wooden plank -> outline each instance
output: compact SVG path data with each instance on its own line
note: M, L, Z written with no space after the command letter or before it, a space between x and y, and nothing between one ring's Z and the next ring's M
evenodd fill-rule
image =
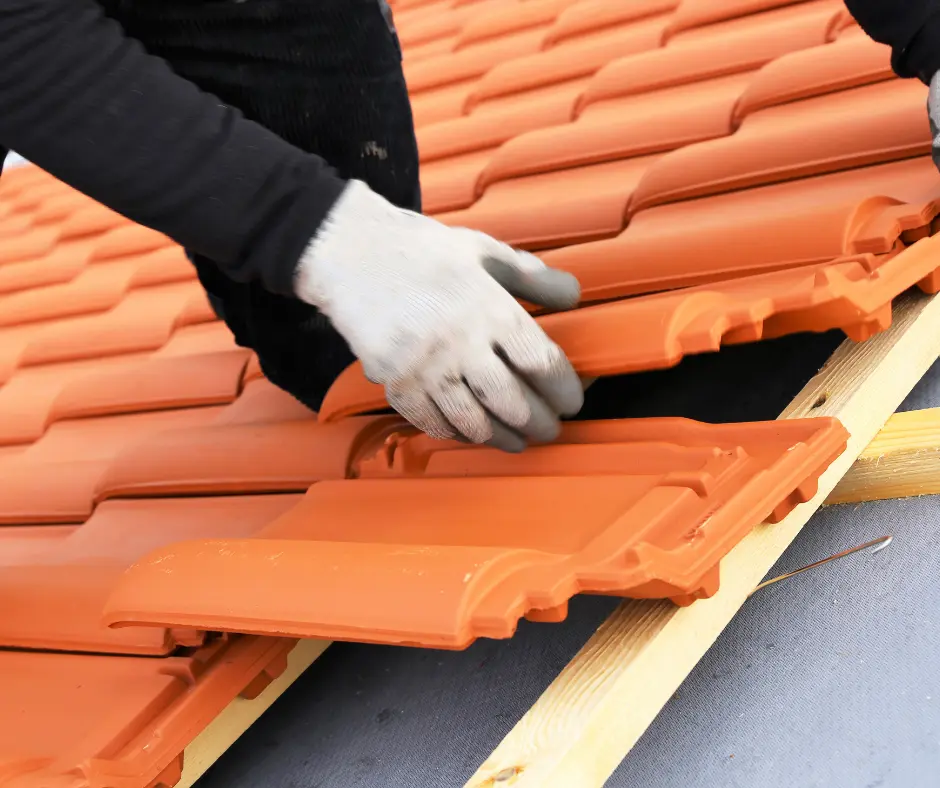
M184 752L182 778L174 788L190 788L207 770L283 693L323 652L330 645L330 641L320 640L301 640L288 655L288 665L284 672L274 680L254 699L237 698L197 736Z
M846 342L781 415L781 419L820 415L839 417L851 434L847 450L820 479L818 494L778 524L758 526L723 560L720 591L713 597L680 609L664 601L626 600L601 627L466 784L472 788L590 788L604 783L779 557L940 353L940 298L910 292L896 302L893 328L862 344Z
M826 501L827 504L847 503L927 495L940 494L940 407L894 414L882 430L863 452Z

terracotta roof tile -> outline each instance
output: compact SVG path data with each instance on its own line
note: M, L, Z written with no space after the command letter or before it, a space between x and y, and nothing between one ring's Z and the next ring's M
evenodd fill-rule
M746 72L716 78L705 82L678 86L612 101L591 104L576 122L522 134L502 146L482 173L477 186L481 193L493 184L508 179L536 173L552 172L578 166L639 156L670 150L702 140L731 134L732 111L736 101L751 79L751 74Z
M853 38L840 38L833 45L815 47L784 55L765 66L742 97L736 114L738 124L747 115L765 108L896 78L890 67L890 49L865 37Z
M303 492L316 481L342 479L350 474L365 447L381 441L385 434L402 425L398 417L368 417L342 420L332 424L322 424L309 417L293 421L189 425L153 432L125 445L125 449L117 454L101 477L96 489L97 498L236 493Z
M424 91L477 78L499 63L511 60L521 55L537 52L541 49L544 33L537 29L520 31L506 36L469 45L459 50L415 62L405 61L404 71L409 90L416 98Z
M560 83L590 75L611 61L630 53L653 49L660 45L662 33L669 15L660 15L629 22L587 34L535 54L519 57L501 64L488 71L467 96L467 110L471 111L485 100Z
M317 414L309 410L293 397L263 378L244 382L244 388L237 400L226 408L218 415L213 423L219 425L271 424L282 421L297 421L316 418Z
M0 218L0 237L5 238L22 234L27 230L33 226L33 217L29 215L9 213L4 218Z
M98 785L126 788L176 784L182 772L182 752L201 730L240 693L253 697L286 667L286 657L296 642L284 639L247 637L216 642L190 655L162 659L0 651L0 692L6 712L0 719L0 779L7 788L87 788Z
M437 218L444 223L455 226L467 225L484 231L508 243L530 249L543 249L564 244L572 244L616 235L622 230L627 206L634 191L648 169L659 157L652 155L606 162L558 172L550 172L500 181L490 186L479 200L466 210L441 214Z
M452 84L426 91L412 96L412 111L415 125L418 127L459 117L463 114L465 105L468 97L474 88L476 81L471 79L463 82Z
M15 325L106 311L117 306L131 288L195 279L195 271L179 249L171 247L163 251L146 255L127 257L88 267L64 284L31 289L0 297L0 326Z
M3 550L0 561L0 646L51 650L105 652L132 654L168 654L178 645L177 638L183 638L187 645L202 644L203 634L144 628L111 629L101 624L101 610L124 570L148 552L190 538L241 538L250 536L300 502L297 495L246 496L136 501L109 501L99 504L87 522L75 530L52 528L58 538L39 541L34 535L38 527L6 526L1 531ZM7 552L7 539L16 539L21 531L32 543L16 552Z
M407 50L403 53L403 62L418 62L425 59L443 54L448 52L452 52L457 40L457 35L452 35L441 38L432 40L424 44L417 45Z
M69 523L83 522L91 515L96 498L96 490L114 458L123 446L142 439L149 434L175 428L193 428L210 422L219 413L219 408L206 407L62 421L52 424L41 437L20 453L12 457L0 456L3 484L0 488L0 524Z
M204 292L196 281L131 290L112 310L99 314L65 319L40 328L28 341L17 359L18 364L23 366L158 349L168 340L176 326L215 318L207 302Z
M0 265L0 293L7 293L30 288L67 282L73 278L90 262L93 251L93 245L87 241L68 241L58 245L52 252L38 259L7 263Z
M50 253L60 238L60 228L38 228L6 238L0 248L0 264L6 264L24 260L33 260Z
M435 8L428 6L403 13L396 10L393 14L401 43L406 50L446 37L458 36L467 25L490 16L506 13L510 8L522 5L518 0L475 0L474 2L463 4L452 2L446 7L439 6Z
M703 38L618 60L590 80L581 98L581 114L577 121L522 133L491 151L434 162L424 168L429 212L470 211L441 218L450 223L471 224L512 242L538 248L611 235L624 227L618 219L611 224L599 214L590 231L581 227L580 211L573 203L583 204L582 190L575 186L565 203L557 206L571 221L559 223L553 215L548 233L508 229L519 214L527 213L528 202L518 195L523 184L513 184L509 190L514 207L509 207L501 192L491 196L486 192L494 183L527 175L559 171L558 182L565 187L597 177L599 190L605 174L596 171L577 173L569 168L669 150L707 139L729 135L734 129L734 111L741 97L758 76L751 70L780 54L827 41L835 12L831 3L813 2L738 19L729 47L725 36ZM474 116L442 125L436 139L454 128L480 129L479 137L494 125L468 124ZM623 190L605 211L624 214L632 195ZM695 70L696 63L707 62L703 82ZM616 80L624 77L623 96L618 98ZM529 187L540 190L546 185L539 178ZM591 92L596 82L602 87ZM639 162L630 167L636 173Z
M43 553L56 545L77 530L77 526L47 526L30 526L8 527L0 529L0 544L2 548L3 561L8 565L13 566L35 556Z
M575 592L600 592L639 596L670 596L685 604L717 590L717 562L748 530L769 516L778 517L813 493L817 476L842 449L847 433L835 420L709 427L676 420L571 424L559 443L513 457L462 445L443 446L428 440L399 438L388 467L377 458L374 478L314 484L302 502L251 539L193 540L148 554L123 574L105 609L106 622L302 635L462 649L478 637L509 637L523 614L556 616ZM256 587L268 588L270 602L259 610ZM375 593L395 603L377 608ZM571 501L577 501L577 517L570 518ZM351 519L360 525L353 533L347 526Z
M692 285L705 281L821 262L860 252L884 253L891 250L901 231L895 220L904 215L907 229L930 224L940 193L936 170L928 156L803 179L642 210L632 218L627 229L615 238L544 253L545 261L586 277L617 276L617 293L622 296Z
M505 102L498 100L484 104L470 115L428 125L418 130L418 142L422 161L421 174L422 194L426 213L433 214L470 207L476 197L479 179L501 144L529 130L564 123L573 118L575 105L587 80L576 80L561 86L553 86L546 91L528 91Z
M101 376L145 360L145 354L130 354L106 359L90 359L39 366L18 370L0 389L0 445L31 443L39 438L45 430L54 404L62 392L68 390L71 384L87 376Z
M553 47L568 42L574 42L582 37L642 19L671 12L679 5L679 0L633 0L629 2L618 2L618 0L583 0L560 13L546 36L546 47Z
M186 327L177 331L168 343L152 354L137 353L36 366L18 369L4 386L0 387L0 445L29 443L39 438L52 421L79 415L131 412L177 406L173 403L210 404L230 402L240 390L239 370L246 365L247 351L236 349L230 333L224 325L217 322ZM198 364L185 357L200 358L212 366L214 375L198 369ZM186 373L185 377L160 377L154 370ZM228 374L217 374L228 369Z
M927 98L927 87L913 80L874 84L779 107L773 107L748 115L734 135L678 150L652 167L632 197L631 213L656 205L787 180L927 154L931 151L931 133L924 109ZM785 143L797 138L803 140L800 146Z
M573 119L574 107L585 81L572 87L566 86L560 91L553 89L545 98L533 96L529 93L515 98L511 105L503 107L487 107L470 115L421 127L417 131L417 136L422 165L422 180L430 162L454 156L481 151L491 151L513 137L533 129L565 123Z
M65 419L224 404L234 401L240 390L242 374L250 351L233 347L229 349L188 355L162 356L155 354L145 361L134 364L123 364L114 371L103 370L98 374L89 374L74 380L60 391L49 413L49 422Z
M577 0L525 0L525 2L501 4L492 11L484 14L478 13L466 21L457 36L455 51L498 37L500 38L522 31L549 27L565 9L576 4Z
M580 108L597 102L679 85L699 82L728 74L752 71L788 53L824 44L830 40L833 20L842 13L830 3L805 3L744 18L735 30L717 33L711 27L704 30L708 35L681 38L660 49L614 60L596 73L585 91Z
M69 218L75 211L88 207L88 199L80 193L73 190L69 190L64 193L45 198L36 208L32 215L32 219L37 224L52 222L60 222Z
M790 6L808 5L807 0L682 0L671 17L666 33L666 38L670 40L685 32L717 23ZM827 4L833 6L838 5L838 0L816 0L813 5Z
M590 378L675 366L685 355L718 351L723 344L747 342L803 331L824 331L839 327L858 342L889 326L892 300L915 284L932 293L938 289L936 272L940 267L940 239L930 238L897 253L856 255L820 265L802 266L765 274L737 278L668 293L616 301L536 318L545 330L564 349L579 373ZM327 422L388 408L382 387L367 381L358 362L342 373L325 398L319 417ZM578 273L589 297L608 298L618 295L623 288L616 268L599 268ZM630 335L630 344L616 340Z

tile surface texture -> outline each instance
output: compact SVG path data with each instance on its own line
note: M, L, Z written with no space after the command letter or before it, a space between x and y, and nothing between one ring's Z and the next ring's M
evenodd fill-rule
M253 353L238 346L217 320L182 250L162 236L102 207L29 164L8 169L0 180L0 787L155 788L180 778L182 751L235 697L256 695L284 666L293 636L465 649L477 638L509 638L523 617L564 633L570 598L580 593L669 597L688 605L720 583L719 557L762 519L776 517L811 493L815 478L842 448L839 424L823 422L708 425L667 417L754 423L774 416L757 385L785 373L747 361L769 348L811 341L815 350L799 355L818 364L841 333L862 341L890 325L892 299L909 287L938 291L940 180L931 160L924 87L892 77L887 51L860 32L838 0L394 0L393 7L413 102L426 212L539 252L545 260L578 275L584 301L577 311L536 315L545 330L564 347L581 373L596 378L580 420L567 426L558 445L537 447L518 457L418 437L388 411L382 392L353 365L336 382L316 415L265 380ZM723 392L724 408L683 410L674 398L686 387ZM572 614L599 602L570 601Z

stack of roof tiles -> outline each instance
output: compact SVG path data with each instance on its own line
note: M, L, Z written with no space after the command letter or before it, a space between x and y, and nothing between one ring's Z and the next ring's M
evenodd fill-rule
M0 191L0 786L142 788L176 783L187 744L238 695L254 696L282 669L299 636L462 648L478 637L509 637L521 617L558 622L576 592L672 598L686 605L717 590L719 561L749 529L812 496L817 477L845 445L845 430L831 419L716 426L673 419L571 422L558 442L517 456L424 438L388 412L381 394L354 365L338 380L316 415L264 380L256 361L216 320L181 249L81 196L32 166L3 174ZM887 50L866 38L836 0L400 0L394 6L418 128L425 210L446 223L474 226L532 251L580 277L585 305L570 313L537 316L585 376L607 376L673 365L685 355L789 333L839 328L860 341L889 325L892 299L912 285L936 292L940 259L932 234L940 204L940 179L931 161L924 85L892 77Z

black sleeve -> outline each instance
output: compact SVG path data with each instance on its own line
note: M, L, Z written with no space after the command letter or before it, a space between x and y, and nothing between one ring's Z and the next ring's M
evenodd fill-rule
M0 0L0 142L76 189L135 221L164 233L188 249L214 260L229 277L241 281L260 279L270 291L289 295L293 270L305 246L345 184L319 157L303 152L175 74L163 60L149 55L91 0Z
M859 24L871 38L892 48L892 67L898 75L904 78L918 78L927 83L940 68L940 0L845 0L847 8Z

